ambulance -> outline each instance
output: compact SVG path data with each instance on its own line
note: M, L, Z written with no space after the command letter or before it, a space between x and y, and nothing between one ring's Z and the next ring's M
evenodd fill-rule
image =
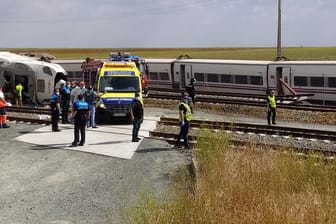
M97 103L96 114L96 119L97 123L104 123L113 120L118 120L125 119L130 120L130 106L132 102L135 97L135 93L139 93L142 104L142 92L141 77L140 72L136 66L135 62L121 61L110 61L106 62L102 62L100 67L97 73L97 77L96 88L99 99Z

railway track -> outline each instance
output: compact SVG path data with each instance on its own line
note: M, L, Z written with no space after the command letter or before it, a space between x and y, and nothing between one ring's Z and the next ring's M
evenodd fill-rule
M209 103L230 104L243 105L261 107L265 107L266 103L265 98L254 98L250 96L248 98L242 95L241 97L235 96L236 97L231 96L227 96L221 95L222 96L206 95L200 95L198 94L196 100L198 101L196 102ZM276 107L280 108L294 110L312 111L319 112L336 112L336 107L329 106L315 105L306 105L295 103L290 104L278 102ZM148 98L162 99L181 100L181 93L162 91L150 91Z
M321 140L330 143L336 139L336 132L334 131L313 130L301 128L296 128L277 126L272 126L256 124L244 123L239 123L212 121L197 120L193 120L190 124L191 128L205 128L213 130L225 130L228 132L239 132L247 134L252 133L261 135L284 136L288 139L291 138L296 138L303 141L307 140L314 141ZM177 137L177 133L169 133L157 131L153 131L149 133L152 137L164 139L165 140L173 145ZM315 148L302 146L304 147L293 147L295 150L307 153L312 151L316 152L320 152L324 154L331 155L336 154L336 150L328 150ZM161 117L157 124L164 126L178 126L178 119L173 118ZM278 144L270 143L262 142L264 143L255 143L255 145L259 145L266 146L269 148L274 148L279 146ZM239 140L232 140L233 145L247 145L251 143L249 142ZM201 136L195 135L190 135L189 139L193 145Z
M7 118L9 121L13 121L29 123L44 124L49 125L51 122L50 118L49 118L51 114L50 109L42 108L35 108L22 106L22 107L15 106L11 106L6 108L7 110Z

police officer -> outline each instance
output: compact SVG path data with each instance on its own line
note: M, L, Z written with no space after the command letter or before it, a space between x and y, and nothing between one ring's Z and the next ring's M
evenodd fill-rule
M90 118L87 123L87 127L97 128L96 125L95 120L96 102L97 93L94 91L92 85L88 86L87 91L85 91L84 96L85 101L88 103L90 112Z
M184 94L183 103L182 101L179 105L179 114L180 130L176 143L174 147L175 148L179 148L180 146L180 141L183 137L184 143L184 145L186 149L190 149L191 148L188 142L188 135L190 124L189 124L192 118L192 115L190 106L189 106L191 99L188 95L189 94Z
M78 95L78 99L74 104L73 106L72 117L74 120L74 141L73 141L71 146L74 147L78 146L83 146L85 142L85 130L87 122L87 121L90 116L89 106L87 102L84 101L83 95ZM79 131L81 135L81 136L80 140L79 138Z
M51 112L52 113L51 117L52 127L52 131L56 132L60 132L61 131L58 126L58 124L60 113L60 102L59 89L57 88L55 88L53 93L50 98L50 102Z
M143 121L144 114L143 110L143 106L140 100L140 96L139 93L135 93L135 97L132 103L130 108L130 112L131 118L133 122L132 138L132 142L137 142L141 140L138 136L138 134L141 124Z
M70 104L70 93L71 91L70 86L70 82L67 82L66 85L62 84L60 90L61 101L62 113L62 122L63 124L70 123L68 119L69 110Z
M271 120L272 122L272 124L276 125L275 119L276 117L276 106L275 91L273 90L271 90L269 95L267 97L268 110L267 117L268 125L271 125Z

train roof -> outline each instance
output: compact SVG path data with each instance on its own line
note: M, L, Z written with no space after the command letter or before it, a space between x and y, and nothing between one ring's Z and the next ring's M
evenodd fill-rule
M146 57L145 61L151 63L171 63L175 61L177 60L175 59L163 59L153 58L149 58L147 59Z
M199 63L216 64L252 64L261 65L265 65L270 63L270 61L249 60L234 60L216 59L178 59L174 62L191 63Z
M33 61L35 59L29 58L31 57L24 56L17 54L9 52L0 52L0 61L3 61L8 63L17 62L29 61Z
M276 61L272 62L272 64L279 65L336 65L336 61Z
M4 64L3 65L5 68L13 63L20 63L25 64L31 67L44 66L52 67L53 68L57 71L66 71L60 65L53 63L41 61L35 58L30 57L17 54L9 52L0 52L0 65Z

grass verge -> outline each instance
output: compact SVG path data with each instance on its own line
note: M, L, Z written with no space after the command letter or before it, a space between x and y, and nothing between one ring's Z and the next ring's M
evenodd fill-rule
M280 148L278 152L256 147L252 143L249 150L233 150L230 144L230 136L223 132L215 133L204 131L201 138L197 144L196 156L199 169L197 183L192 192L186 188L176 188L173 192L175 198L159 201L148 195L140 200L138 205L133 209L125 223L247 223L330 223L336 223L336 162L324 162L313 156L303 159L296 156L292 153L283 153L282 150L290 151L290 149L284 149Z

